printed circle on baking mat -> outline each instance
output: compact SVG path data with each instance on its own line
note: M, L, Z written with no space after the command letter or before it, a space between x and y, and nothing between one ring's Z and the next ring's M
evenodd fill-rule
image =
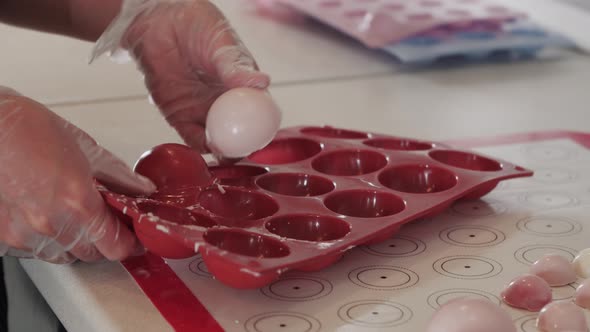
M520 332L538 332L538 330L536 327L536 323L537 315L535 314L530 314L521 317L514 321L517 328Z
M457 214L465 216L480 217L500 214L506 211L506 207L501 203L497 201L493 200L468 200L466 201L459 201L451 206L452 211Z
M274 332L278 331L293 332L315 332L320 331L321 327L320 321L311 316L295 312L270 312L257 315L250 318L245 322L245 329L249 332Z
M266 296L274 299L286 301L311 301L325 296L331 293L333 288L332 284L328 281L320 278L307 276L286 276L261 289L261 292Z
M354 325L365 327L389 327L398 326L406 323L413 317L413 313L410 308L398 303L388 301L376 300L362 300L349 303L341 307L338 311L338 316L344 321Z
M557 245L545 244L540 244L538 245L531 245L523 247L519 249L515 252L514 256L516 260L526 265L532 265L535 261L548 254L557 254L563 256L571 261L574 259L577 254L577 251L571 248L566 247Z
M552 301L565 300L570 299L574 297L577 286L574 284L570 284L568 285L557 287L552 287Z
M578 202L577 199L568 195L563 193L558 193L538 192L536 193L527 193L519 197L520 201L527 204L537 207L544 208L561 208L569 206L577 205Z
M565 161L574 157L576 153L568 148L561 147L541 146L532 146L524 148L524 152L532 159L540 161Z
M489 258L477 256L460 255L462 256L452 256L440 258L432 265L435 271L442 275L454 278L463 279L482 279L492 277L500 273L503 269L502 265L498 262Z
M453 245L467 247L485 247L497 245L505 240L505 236L503 232L489 227L470 225L457 225L443 230L438 236L445 242Z
M441 306L451 300L462 297L477 298L482 298L487 299L499 305L501 304L501 300L495 295L487 292L475 289L466 289L461 288L457 289L448 289L439 291L432 294L427 299L429 306L436 310Z
M545 237L557 237L573 235L579 233L582 229L582 225L576 221L570 219L545 216L536 216L520 220L517 224L517 227L520 231L534 235Z
M377 290L396 290L411 287L418 283L419 277L416 273L408 269L394 266L377 265L379 266L371 266L361 267L353 270L348 274L348 278L355 284L362 287Z
M194 260L189 264L189 270L195 274L201 276L201 277L212 278L212 275L208 270L203 260L204 259L199 258Z
M390 257L406 257L418 255L426 250L426 246L424 242L418 239L401 235L397 235L378 244L360 247L361 249L367 253L374 255Z
M533 175L533 180L543 183L554 184L559 184L568 183L574 180L578 177L578 174L574 172L569 170L559 169L536 169L534 177Z

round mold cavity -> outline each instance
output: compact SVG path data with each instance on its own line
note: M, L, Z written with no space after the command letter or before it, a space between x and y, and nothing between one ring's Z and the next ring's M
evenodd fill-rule
M362 9L355 9L345 12L345 16L349 17L350 18L361 18L367 15L368 13L366 10Z
M304 134L322 137L327 138L350 139L364 139L368 137L368 134L360 132L344 129L329 127L307 127L309 128L304 128L300 131Z
M471 16L469 11L460 9L451 9L446 12L449 14L449 15L457 17L466 17L464 18Z
M214 178L218 180L220 184L225 185L242 186L246 186L252 183L254 177L267 173L267 170L261 167L246 165L229 165L225 166L215 166L208 168Z
M219 216L230 219L243 220L256 220L268 217L274 214L278 211L279 207L275 200L266 195L252 191L236 188L227 187L222 191L216 188L212 188L205 191L200 195L198 203L205 209Z
M324 202L325 206L330 210L339 214L352 217L365 218L374 218L390 216L400 213L405 209L405 204L404 200L392 194L378 191L368 190L348 190L335 193L328 196Z
M162 194L170 193L174 194L183 188L200 187L208 186L211 182L212 178L205 161L201 155L196 151L187 146L174 143L168 143L157 146L143 154L137 161L134 167L134 171L150 179L158 188L158 192Z
M483 171L487 172L498 171L502 169L502 165L496 161L488 158L471 153L451 150L437 150L429 153L429 156L435 160L448 165L459 168L476 171Z
M321 152L322 146L318 143L311 140L300 138L288 138L286 139L280 139L272 142L264 148L250 155L248 158L256 163L273 165L293 163L310 158Z
M431 14L427 13L414 13L406 15L406 18L411 21L425 21L433 19L433 17Z
M275 218L266 223L267 230L274 234L291 239L314 242L332 241L340 239L346 236L350 231L350 225L342 219L326 216L307 214L299 214L295 215L288 215Z
M278 258L287 256L290 252L288 247L279 241L262 235L251 233L242 230L214 229L210 229L204 236L204 240L209 244L218 248L232 253L250 257L265 258Z
M383 5L383 8L388 10L391 11L400 11L404 9L405 7L403 4L399 3L387 3Z
M391 12L398 12L404 10L405 6L403 4L399 3L385 3L387 4L383 4L382 8L387 10Z
M208 228L217 225L213 220L203 215L187 209L154 202L145 201L137 203L138 209L144 214L162 219L168 222L180 225L193 225Z
M257 185L266 190L275 193L288 196L295 196L306 197L323 195L332 191L335 187L334 183L331 181L322 177L300 173L278 173L276 174L269 174L262 177L257 181Z
M320 3L320 6L324 8L336 8L341 6L341 1L339 0L325 0Z
M379 153L371 151L361 150L340 150L326 154L315 159L312 163L312 167L317 171L328 175L345 176L357 176L372 173L381 169L386 166L387 162L386 157Z
M422 194L442 192L453 188L457 183L457 176L451 171L441 168L428 165L404 165L390 168L382 172L379 176L379 181L385 186L393 190L408 193Z
M382 138L376 139L368 140L364 142L365 145L377 148L388 150L417 151L430 150L435 145L432 143L408 139ZM417 40L420 39L420 42L428 43L432 41L432 43L437 43L438 39L433 37L425 36L421 37L411 38L407 40L409 41L415 39Z
M488 6L486 9L488 12L496 14L506 14L510 12L511 11L507 8L502 6Z
M436 7L441 6L441 2L436 0L423 0L425 1L421 1L420 3L422 6L431 7Z

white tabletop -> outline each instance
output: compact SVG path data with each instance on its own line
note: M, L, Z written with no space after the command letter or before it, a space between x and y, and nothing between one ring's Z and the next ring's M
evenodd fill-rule
M365 49L358 44L333 32L325 32L317 26L290 26L254 17L244 9L247 1L219 0L219 4L229 17L264 69L272 75L274 83L271 91L284 111L284 126L307 124L324 124L434 140L550 129L590 131L588 108L590 104L590 58L580 53L572 53L559 60L475 66L450 70L400 71L388 57ZM163 121L154 107L147 102L143 85L133 65L116 65L104 60L90 67L85 64L91 44L0 26L3 61L0 65L1 84L9 85L52 106L53 110L89 132L105 146L132 164L143 151L163 142L180 142L177 136ZM83 264L59 266L33 261L22 261L25 269L69 331L166 331L171 329L119 263ZM518 5L530 10L538 20L569 35L585 46L590 46L590 15L575 7L564 7L560 2L551 0L521 0Z

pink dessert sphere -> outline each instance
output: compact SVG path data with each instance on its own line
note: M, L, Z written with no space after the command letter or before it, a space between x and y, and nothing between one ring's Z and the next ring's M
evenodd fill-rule
M459 298L450 301L441 306L432 317L425 331L428 332L517 332L516 328L510 315L499 306L486 299L474 298Z
M557 301L548 304L539 313L536 323L537 328L542 332L557 332L570 331L587 332L588 328L585 316L583 310L571 301L567 300Z
M530 268L530 273L538 276L544 279L551 286L563 286L575 282L577 279L577 275L571 262L563 256L555 254L548 254L535 261Z
M548 283L543 279L535 275L529 274L524 274L513 279L503 291L501 295L504 302L513 307L533 311L539 311L552 300L552 292Z

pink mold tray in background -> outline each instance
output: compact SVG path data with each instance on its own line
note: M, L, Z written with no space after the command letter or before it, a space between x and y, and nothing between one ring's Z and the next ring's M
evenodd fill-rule
M439 214L459 199L477 199L489 193L502 180L532 176L532 171L505 161L438 143L328 127L294 127L281 130L270 144L234 165L207 165L199 154L183 145L163 144L145 153L136 163L135 170L151 179L158 185L158 191L149 197L130 197L117 194L99 186L105 200L134 231L145 247L154 254L167 259L189 258L200 253L210 273L219 281L231 287L245 289L262 287L275 281L283 273L290 270L315 271L336 263L346 251L356 246L380 242L390 238L405 224L421 218Z
M464 30L469 29L472 24L486 24L491 25L526 18L525 14L502 5L492 0L274 0L279 4L287 6L334 28L360 41L368 47L373 48L381 48L400 41L415 34L424 33L430 29L450 27L459 27Z

